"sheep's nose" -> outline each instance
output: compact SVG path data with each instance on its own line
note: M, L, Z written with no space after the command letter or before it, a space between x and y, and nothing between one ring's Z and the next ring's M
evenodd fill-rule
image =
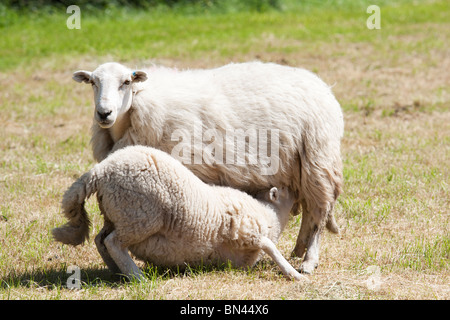
M113 112L111 111L107 112L103 112L97 111L97 114L101 120L106 120L108 116Z

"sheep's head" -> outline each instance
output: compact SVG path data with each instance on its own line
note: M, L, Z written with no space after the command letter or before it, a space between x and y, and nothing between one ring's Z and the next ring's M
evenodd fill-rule
M76 71L73 75L73 79L78 82L90 83L94 89L95 111L95 119L102 128L109 128L113 126L117 119L127 112L132 104L133 88L133 83L144 81L147 79L147 73L144 71L132 71L119 63L106 63L101 65L92 72L82 70Z

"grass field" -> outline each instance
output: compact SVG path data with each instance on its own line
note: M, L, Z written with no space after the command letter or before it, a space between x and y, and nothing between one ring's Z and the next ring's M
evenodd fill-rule
M366 26L368 1L342 1L330 6L314 1L296 5L294 1L288 2L280 10L225 12L191 12L163 10L147 11L116 9L103 13L81 12L81 30L66 28L67 13L23 14L0 8L0 151L0 299L450 299L449 175L450 163L450 28L448 1L381 1L381 30L369 30ZM94 164L89 144L93 107L91 87L74 83L71 73L79 69L94 69L98 64L112 60L139 67L154 63L181 68L208 68L227 63L255 59L303 67L312 70L330 84L343 109L346 129L342 145L345 183L344 192L338 200L336 215L342 233L338 236L324 232L320 265L307 284L284 279L276 265L267 257L250 270L238 270L226 266L219 268L207 266L183 271L147 267L148 280L142 283L126 282L111 275L103 263L92 240L103 224L94 198L88 202L87 208L93 220L90 242L75 248L52 242L50 230L64 223L59 204L64 190L80 175ZM300 225L299 217L292 218L279 243L280 250L287 258L293 248ZM81 269L82 287L79 291L66 289L67 267L76 264ZM295 257L288 260L298 269L301 261Z

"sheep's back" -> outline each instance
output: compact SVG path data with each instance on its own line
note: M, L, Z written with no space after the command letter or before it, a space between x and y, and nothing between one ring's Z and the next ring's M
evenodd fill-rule
M155 147L183 160L185 165L204 182L234 187L254 194L275 185L288 185L297 193L301 193L300 182L300 164L299 155L306 148L314 153L311 157L324 157L333 152L332 159L340 156L340 142L343 132L343 116L339 105L328 86L314 74L306 70L272 64L255 63L231 64L217 69L170 72L164 68L156 70L146 83L144 89L135 97L136 111L133 120L134 141ZM263 174L260 161L252 165L247 153L243 166L226 160L226 152L237 147L233 140L227 138L227 131L259 132L267 130L268 145L276 142L279 155L279 168L272 174ZM222 161L217 162L211 153L202 152L213 140L205 135L223 138L215 140L215 147L223 151ZM184 150L183 159L175 150ZM195 155L200 155L200 161L195 161ZM274 139L277 132L279 139Z

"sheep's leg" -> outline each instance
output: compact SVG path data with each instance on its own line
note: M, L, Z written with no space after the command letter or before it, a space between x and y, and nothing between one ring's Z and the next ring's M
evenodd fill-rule
M306 210L306 206L304 204L303 211L302 224L293 254L302 257L306 251L305 255L300 268L301 272L311 274L319 263L320 235L325 223L324 218L328 215L322 214L323 210L317 208L312 212Z
M331 211L328 218L327 222L326 227L329 231L336 234L340 234L340 230L338 225L335 219L334 213L333 212L335 211Z
M97 247L99 253L105 263L110 271L114 273L120 273L120 269L119 268L112 258L107 249L104 243L105 238L110 234L113 230L109 224L105 221L105 225L96 237L95 239L95 243Z
M281 268L282 272L287 278L291 279L300 280L304 280L308 278L296 271L294 267L285 259L279 251L274 243L270 239L266 237L261 237L261 249L271 257L277 264Z
M311 216L306 207L306 203L302 202L302 217L300 230L297 238L296 245L292 253L292 256L296 256L302 258L310 241L310 239L313 233L313 228L314 224Z
M329 209L324 209L316 208L309 217L309 222L308 227L309 236L306 254L300 267L300 271L304 273L312 273L319 263L320 239L321 233L327 223L328 224L332 220L335 224L335 220L332 214L334 205L334 203L329 205ZM325 222L327 218L329 220L326 222Z
M131 277L136 277L134 278L141 279L142 273L131 258L128 252L127 247L123 246L120 240L116 235L116 231L114 231L105 238L104 243L111 257L124 275Z
M332 215L334 204L333 204L328 212L324 209L315 208L314 216L308 215L308 222L305 217L305 230L308 230L303 235L303 237L299 236L302 234L301 231L297 240L297 244L301 241L300 245L303 249L304 244L307 243L307 249L306 254L304 258L300 267L300 271L303 273L312 273L314 269L318 267L319 261L320 241L320 237L321 233L324 228L324 217L329 218L325 225L334 225L336 233L340 233L336 223L333 215ZM303 219L302 221L302 228L303 226Z
M301 264L300 268L300 272L309 274L313 272L315 268L317 268L319 261L320 239L320 232L319 227L315 226L313 233L308 244L307 251L304 259Z

